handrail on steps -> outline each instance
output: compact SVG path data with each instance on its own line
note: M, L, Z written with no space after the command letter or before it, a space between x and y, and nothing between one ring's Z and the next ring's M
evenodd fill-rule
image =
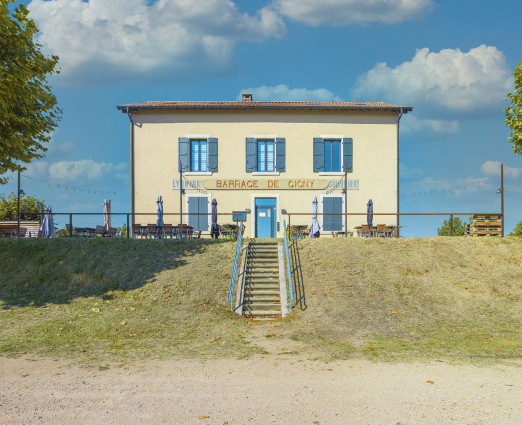
M287 275L289 283L290 303L290 308L289 306L290 313L292 310L292 305L294 300L294 296L292 278L290 262L289 251L287 235L286 224L285 219L283 223L284 225L284 247L286 256L287 270Z
M241 251L242 243L243 237L242 239L242 234L243 222L241 222L238 232L236 248L233 266L232 269L231 277L230 281L229 290L227 294L227 302L230 302L231 307L231 311L233 311L233 298L235 281L237 277L238 265L239 255Z

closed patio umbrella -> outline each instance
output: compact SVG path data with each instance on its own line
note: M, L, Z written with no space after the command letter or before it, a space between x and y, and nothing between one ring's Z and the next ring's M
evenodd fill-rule
M47 238L56 238L52 213L52 209L48 204L45 208L45 213L41 228L42 232L42 237Z
M162 227L164 226L163 217L163 201L161 196L159 196L157 200L157 216L158 218L156 224L157 227Z
M320 227L317 218L317 207L318 203L317 198L318 197L314 196L312 206L312 224L311 237L316 238L320 237Z
M369 199L369 201L367 204L367 213L369 214L373 214L373 204L372 199ZM367 215L367 223L371 228L373 225L373 215Z
M111 209L111 201L106 199L103 206L104 208L104 227L107 232L111 226L111 215L110 217Z
M211 203L212 207L212 213L211 217L212 221L211 230L211 235L213 239L218 239L219 233L219 228L217 222L217 202L215 198L214 198Z

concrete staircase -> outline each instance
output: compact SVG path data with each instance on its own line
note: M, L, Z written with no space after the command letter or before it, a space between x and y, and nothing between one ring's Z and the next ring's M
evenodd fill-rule
M282 314L281 303L279 268L278 241L275 239L253 239L249 245L246 263L246 271L244 288L242 313L246 316L254 316L258 317L280 315Z

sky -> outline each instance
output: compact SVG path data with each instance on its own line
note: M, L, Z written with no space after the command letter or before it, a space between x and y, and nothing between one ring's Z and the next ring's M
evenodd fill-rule
M22 182L24 193L42 198L57 212L103 212L103 199L111 199L113 212L130 212L129 158L130 130L128 117L115 109L120 104L148 101L214 101L239 100L242 92L252 92L254 100L324 101L374 101L412 106L414 111L403 116L400 123L400 210L413 213L455 212L500 213L500 164L504 163L504 179L506 235L522 220L522 157L514 155L504 117L505 95L514 89L513 69L522 61L521 28L517 19L522 13L521 1L373 0L35 0L25 3L40 32L37 39L46 55L59 55L60 74L47 77L64 115L53 135L44 159L28 164ZM445 217L401 217L402 236L435 236ZM0 188L0 194L16 191L16 175L10 182ZM75 225L99 224L97 219L83 215Z

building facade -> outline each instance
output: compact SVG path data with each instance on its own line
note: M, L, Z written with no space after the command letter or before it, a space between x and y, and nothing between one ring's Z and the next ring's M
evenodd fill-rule
M347 166L347 213L364 213L369 199L373 200L374 212L399 212L398 188L399 182L399 122L402 114L411 111L411 107L381 103L315 102L255 102L247 93L240 102L147 102L117 106L131 119L131 208L133 213L150 213L155 211L158 195L163 197L164 213L180 213L180 185L183 190L182 207L184 213L188 213L188 224L205 234L210 234L212 200L216 198L218 212L247 211L245 237L281 237L283 231L284 209L289 213L310 213L310 216L292 216L292 224L311 224L312 199L317 196L319 213L345 213L344 166ZM318 216L322 232L331 235L331 231L350 230L366 221L366 216L349 216L346 224L344 216ZM398 224L396 216L376 216L374 223ZM137 223L155 222L154 216L137 216L132 219ZM165 223L179 224L179 216L164 216ZM232 223L232 216L218 216L218 224ZM207 212L208 216L194 214Z

